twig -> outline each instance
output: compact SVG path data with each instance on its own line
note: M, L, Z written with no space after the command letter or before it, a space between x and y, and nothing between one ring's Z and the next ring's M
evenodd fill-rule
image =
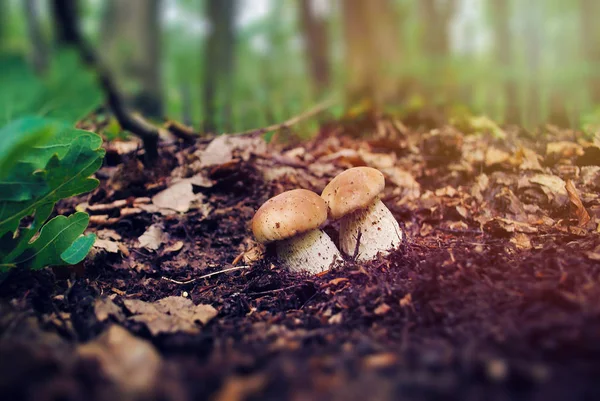
M287 290L292 288L299 287L304 284L297 284L295 285L294 285L282 288L271 290L270 290L259 292L248 293L247 295L264 295L274 293L276 293Z
M251 266L237 266L239 267L234 267L207 274L202 276L185 281L181 281L175 280L164 276L160 278L162 279L176 284L183 285L184 285L192 283L196 281L216 275L232 271L251 268L249 267Z
M180 123L176 121L169 120L164 126L171 133L178 138L183 140L186 143L193 143L200 136L192 128Z
M302 113L287 120L281 123L275 124L265 127L252 129L244 131L233 133L228 134L231 135L245 135L259 133L265 133L273 131L277 131L283 129L288 128L296 124L301 121L311 117L320 113L334 105L336 102L334 98L329 98Z
M158 147L159 133L158 128L149 123L140 117L133 114L128 111L119 92L114 84L108 69L103 65L92 48L82 35L75 12L64 12L66 2L63 0L53 0L53 11L58 23L62 26L62 31L68 33L67 37L64 43L74 46L79 53L83 61L97 73L99 82L105 93L108 105L114 114L120 126L125 130L129 131L142 139L144 145L146 162L151 163L155 161L158 157Z

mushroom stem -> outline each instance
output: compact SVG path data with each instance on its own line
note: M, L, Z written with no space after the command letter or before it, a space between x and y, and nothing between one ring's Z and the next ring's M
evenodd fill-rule
M374 259L379 252L386 254L390 251L398 248L402 241L403 234L397 221L389 210L378 197L366 208L360 209L345 216L341 219L340 236L340 246L343 252L348 255L353 255L357 246L357 242L359 239L357 261L364 261Z
M316 229L276 242L276 251L279 258L286 267L292 271L299 272L307 272L313 274L329 270L334 262L343 260L340 253L329 236L319 229Z

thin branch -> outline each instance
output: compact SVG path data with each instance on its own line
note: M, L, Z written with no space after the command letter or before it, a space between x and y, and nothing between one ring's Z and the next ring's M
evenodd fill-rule
M202 276L185 281L180 281L176 280L166 277L161 277L163 280L171 282L176 284L183 285L189 284L199 280L213 276L232 271L246 269L250 268L250 266L237 266L239 267L234 267L207 274Z
M146 161L152 164L158 157L158 149L159 132L157 128L140 117L133 114L127 109L120 94L113 81L108 69L103 65L97 55L81 33L77 18L77 12L72 10L75 4L74 0L53 0L53 11L55 19L55 23L60 25L62 40L64 44L73 46L80 54L83 61L97 73L99 82L105 93L108 105L122 128L141 138L144 144ZM71 10L71 12L65 12L65 10Z
M271 125L266 127L253 129L248 130L234 133L230 133L229 135L246 135L260 133L265 133L279 130L289 128L303 120L307 119L322 112L336 104L335 98L330 98L322 102L307 110L302 113L287 120L281 123Z

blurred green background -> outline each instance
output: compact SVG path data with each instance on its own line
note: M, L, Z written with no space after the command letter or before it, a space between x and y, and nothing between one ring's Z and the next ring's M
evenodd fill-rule
M567 127L594 127L600 118L600 0L203 0L0 0L0 60L22 54L38 76L56 75L56 58L59 38L55 15L57 7L76 5L77 18L86 37L130 103L147 117L176 119L203 131L234 132L281 122L333 96L340 100L340 106L331 110L338 116L352 106L403 114L425 107L452 113L484 114L497 121L531 127L547 122Z

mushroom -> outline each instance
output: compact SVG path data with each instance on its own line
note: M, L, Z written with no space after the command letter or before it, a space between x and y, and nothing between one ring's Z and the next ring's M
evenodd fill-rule
M352 256L358 251L356 259L362 261L374 259L378 253L386 254L390 251L398 248L402 241L403 235L398 223L392 214L379 197L385 186L385 180L383 174L374 168L366 167L356 167L346 170L338 175L326 186L321 195L328 206L329 214L332 219L340 219L340 248L346 254Z
M314 192L302 188L285 192L270 199L262 205L256 213L252 221L252 228L255 238L262 243L268 243L275 242L275 247L278 257L287 268L295 272L305 271L311 273L317 273L328 270L334 262L343 260L342 256L331 239L319 227L327 220L327 207L324 200Z

